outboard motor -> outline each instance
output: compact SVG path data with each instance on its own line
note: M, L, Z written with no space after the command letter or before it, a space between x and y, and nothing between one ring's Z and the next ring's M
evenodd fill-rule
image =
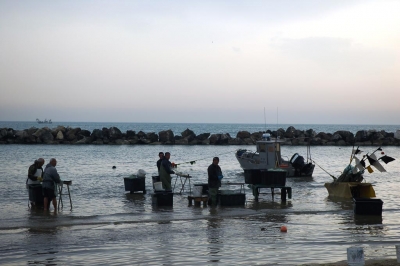
M292 165L296 170L300 170L304 167L305 163L304 162L304 158L297 153L295 153L290 160L290 162Z

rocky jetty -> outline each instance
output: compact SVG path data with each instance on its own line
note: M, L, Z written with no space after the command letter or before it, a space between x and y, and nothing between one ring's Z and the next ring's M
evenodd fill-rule
M302 131L296 129L292 126L285 130L281 128L276 131L255 132L251 133L247 131L239 131L236 136L231 136L227 133L223 134L218 134L204 133L197 135L191 130L187 129L179 135L174 135L172 130L161 131L157 133L153 132L147 133L141 131L137 132L132 130L128 130L124 133L115 127L95 129L91 132L80 128L74 128L59 126L52 129L47 127L39 128L34 127L23 130L15 130L11 128L0 128L0 144L64 144L121 145L138 145L142 144L153 145L161 144L166 145L251 145L261 138L263 133L270 133L272 137L278 136L286 141L282 145L302 145L323 146L400 146L400 139L396 138L394 133L389 133L384 131L366 130L358 131L355 135L351 132L347 131L338 131L332 134L321 132L317 133L312 129Z

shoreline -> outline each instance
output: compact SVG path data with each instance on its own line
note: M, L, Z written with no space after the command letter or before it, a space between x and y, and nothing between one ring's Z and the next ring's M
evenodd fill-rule
M333 133L316 132L314 129L303 130L299 130L290 125L286 130L282 128L274 131L269 130L250 133L249 131L239 131L236 136L232 136L228 133L221 133L215 134L207 133L195 134L192 130L188 129L184 130L180 135L175 135L171 129L161 131L157 133L153 132L146 133L142 131L137 132L133 130L128 130L124 133L116 127L98 129L94 129L92 132L84 129L59 126L52 129L47 127L39 128L34 127L22 130L15 130L11 128L0 128L0 144L76 144L80 145L84 144L103 145L255 145L257 140L261 140L264 133L268 133L274 138L278 137L282 145L301 146L400 146L400 130L394 133L390 132L373 130L361 130L354 134L349 131L340 130Z

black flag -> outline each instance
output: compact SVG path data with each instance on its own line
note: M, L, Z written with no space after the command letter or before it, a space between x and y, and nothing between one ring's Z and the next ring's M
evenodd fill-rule
M380 158L378 159L381 160L385 163L388 164L390 162L396 160L393 158L385 155Z
M361 161L360 159L360 163L365 169L365 163L363 159Z

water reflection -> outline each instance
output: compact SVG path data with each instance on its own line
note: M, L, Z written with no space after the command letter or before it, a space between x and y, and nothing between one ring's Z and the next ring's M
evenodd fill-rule
M208 247L209 262L219 262L221 259L221 254L223 246L223 242L222 240L224 236L223 231L221 227L221 219L216 218L212 218L207 221L207 240L209 244ZM212 211L216 211L215 209Z

